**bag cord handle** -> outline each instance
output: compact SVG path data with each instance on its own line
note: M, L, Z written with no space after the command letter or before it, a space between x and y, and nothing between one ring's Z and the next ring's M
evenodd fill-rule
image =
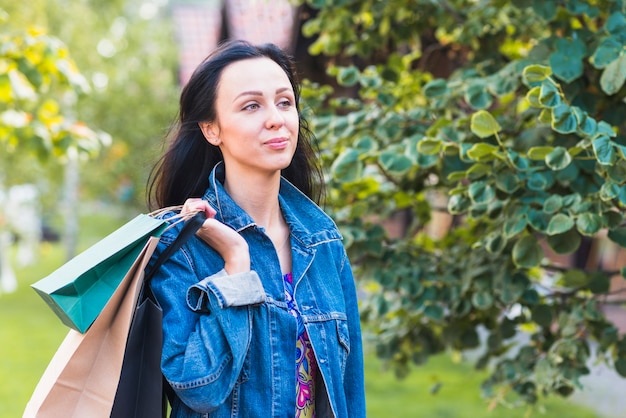
M165 261L167 261L171 256L176 251L193 236L194 236L197 231L203 224L206 219L206 215L204 211L200 211L187 220L185 222L179 234L173 242L167 247L163 251L156 260L150 271L145 274L144 281L144 286L148 284L154 275Z

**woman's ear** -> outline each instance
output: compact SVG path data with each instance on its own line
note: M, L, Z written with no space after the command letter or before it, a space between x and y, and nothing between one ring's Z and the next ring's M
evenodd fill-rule
M206 140L211 144L215 146L219 146L221 142L219 136L219 132L215 124L210 122L203 121L198 123L199 126Z

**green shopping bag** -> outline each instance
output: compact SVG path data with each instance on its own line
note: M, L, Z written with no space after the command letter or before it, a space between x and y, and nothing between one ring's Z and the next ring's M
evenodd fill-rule
M158 237L168 225L166 221L145 214L141 214L66 263L46 277L31 285L34 289L52 309L64 324L82 333L86 331L100 313L135 261L151 236Z

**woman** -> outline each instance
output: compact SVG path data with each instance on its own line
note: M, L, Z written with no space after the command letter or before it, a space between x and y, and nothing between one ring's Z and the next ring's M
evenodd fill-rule
M321 194L321 177L304 120L299 111L299 87L291 59L273 45L255 46L239 41L223 44L198 67L181 94L179 120L169 148L154 170L150 189L157 207L185 204L182 212L204 210L208 218L198 234L166 263L152 281L152 290L162 306L164 341L161 370L176 394L172 402L172 417L331 417L352 418L365 416L362 347L355 284L338 229L331 219L312 201ZM165 233L154 257L175 238L178 226Z

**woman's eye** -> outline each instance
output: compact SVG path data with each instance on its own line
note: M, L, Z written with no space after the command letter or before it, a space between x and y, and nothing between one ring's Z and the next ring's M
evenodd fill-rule
M255 110L259 108L259 105L256 103L252 103L245 106L244 105L244 110Z
M293 103L289 100L284 100L279 102L279 106L284 107L290 107L292 104Z

